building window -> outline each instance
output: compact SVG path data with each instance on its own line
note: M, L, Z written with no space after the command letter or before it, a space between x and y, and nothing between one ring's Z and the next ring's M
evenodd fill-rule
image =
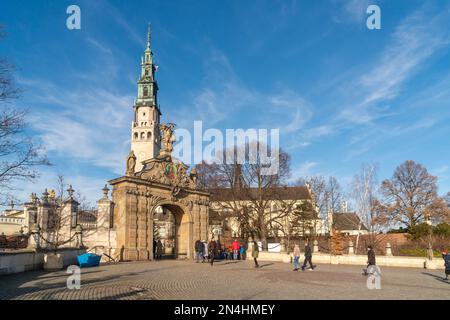
M147 132L147 139L151 139L151 132Z
M134 139L137 140L138 138L138 134L136 131L134 134Z
M141 132L141 138L142 140L145 139L145 133L143 132Z
M144 97L147 97L148 95L148 88L149 87L145 86L143 92Z

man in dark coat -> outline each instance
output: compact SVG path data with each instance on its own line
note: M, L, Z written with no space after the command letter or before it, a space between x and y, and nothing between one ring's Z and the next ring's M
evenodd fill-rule
M450 253L449 255L447 251L443 251L445 252L442 252L442 256L444 260L445 266L445 270L446 278L445 276L444 280L449 280L448 276L450 275Z
M163 245L162 244L161 240L158 239L157 243L157 247L156 254L158 260L162 258Z
M197 263L198 263L201 261L199 260L203 260L203 247L204 249L202 242L199 240L198 240L195 242L196 262Z
M375 253L372 246L370 245L369 244L367 251L368 257L367 264L367 268L362 270L364 271L364 275L368 275L368 271L370 267L371 266L375 266L376 264L376 260Z
M304 256L305 256L304 262L302 267L302 271L305 271L306 265L309 264L311 270L314 270L314 266L312 262L312 251L310 245L309 247L309 242L306 242L305 245L305 252Z
M213 266L215 256L217 253L217 244L214 239L215 238L212 238L208 246L211 266Z

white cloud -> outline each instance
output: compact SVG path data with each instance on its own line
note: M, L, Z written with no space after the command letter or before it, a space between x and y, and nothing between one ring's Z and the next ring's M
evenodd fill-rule
M292 171L291 177L288 182L290 182L290 183L294 182L300 178L304 177L313 176L314 174L313 169L317 167L319 163L311 161L307 161L302 163L299 166L295 167Z

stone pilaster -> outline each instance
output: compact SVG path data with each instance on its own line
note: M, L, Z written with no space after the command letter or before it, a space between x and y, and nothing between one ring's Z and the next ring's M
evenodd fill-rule
M30 201L25 203L23 207L24 207L24 227L27 233L31 234L31 229L33 225L38 223L37 218L37 212L36 197L34 193L32 193L30 199Z
M138 224L137 221L137 214L138 196L130 194L127 194L126 209L126 213L127 227L128 225L125 243L125 251L124 258L128 260L138 260L137 239Z

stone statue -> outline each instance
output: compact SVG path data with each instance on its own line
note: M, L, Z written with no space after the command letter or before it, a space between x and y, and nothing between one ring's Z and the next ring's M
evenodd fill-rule
M160 124L160 128L162 132L162 138L161 140L163 149L160 152L160 156L170 156L172 151L173 151L173 144L176 140L173 130L175 126L172 122L168 124Z
M133 176L135 172L136 161L136 157L134 154L133 150L132 149L128 155L127 159L126 174L128 176Z

